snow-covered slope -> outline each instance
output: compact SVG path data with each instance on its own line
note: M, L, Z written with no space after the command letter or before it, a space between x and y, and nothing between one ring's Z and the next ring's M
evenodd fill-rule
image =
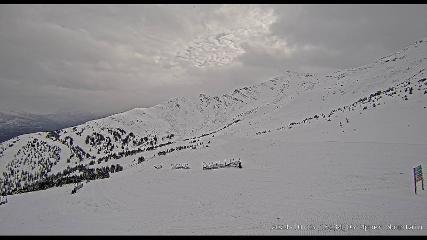
M58 131L23 135L0 144L0 171L4 173L0 182L2 191L12 195L9 203L0 207L0 231L7 233L93 233L100 234L147 233L282 234L328 234L335 233L426 234L425 230L351 230L345 231L319 230L322 224L383 224L403 224L425 225L427 217L425 194L413 195L412 166L426 163L427 129L424 124L427 117L427 82L426 78L427 38L414 43L394 54L382 58L371 64L324 75L286 71L263 83L234 90L219 96L200 95L196 97L176 98L150 108L139 108ZM202 171L202 162L224 161L225 158L241 158L244 168ZM318 228L305 231L279 231L270 229L277 224L317 224ZM70 183L91 180L75 195L70 195ZM171 170L169 164L188 163L192 169ZM31 206L24 208L30 201L37 202L37 211ZM25 226L13 225L25 221ZM37 219L46 219L41 224ZM94 224L100 218L105 219Z

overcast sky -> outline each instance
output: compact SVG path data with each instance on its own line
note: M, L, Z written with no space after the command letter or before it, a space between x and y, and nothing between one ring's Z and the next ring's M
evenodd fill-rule
M234 88L264 81L286 70L313 72L327 72L364 65L427 36L427 5L0 5L0 111L20 111L36 113L49 113L69 111L84 111L101 112L121 111L135 107L149 107L173 97L184 96L196 96L200 93L215 94L230 91Z

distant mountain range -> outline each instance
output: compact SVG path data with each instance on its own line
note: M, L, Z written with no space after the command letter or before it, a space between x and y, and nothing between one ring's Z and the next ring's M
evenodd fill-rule
M80 124L90 120L96 119L102 117L109 115L107 114L100 114L81 112L66 113L52 114L36 114L20 112L0 112L0 142L8 140L19 135L43 131L51 131L68 127Z

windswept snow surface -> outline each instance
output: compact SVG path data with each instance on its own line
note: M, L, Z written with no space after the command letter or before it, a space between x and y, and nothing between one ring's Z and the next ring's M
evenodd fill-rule
M425 144L338 141L306 142L278 141L277 136L260 139L221 138L225 143L202 151L166 156L158 161L169 167L169 162L189 162L192 168L188 170L155 169L148 164L116 174L109 179L87 183L76 195L70 195L71 186L9 196L9 203L0 207L1 234L179 234L345 234L426 234L425 230L418 231L402 230L351 230L343 231L321 230L325 225L350 224L359 227L363 225L422 225L425 229L426 219L426 193L414 195L413 191L411 166L423 159L427 152ZM233 155L243 158L243 169L230 169L202 171L200 161L222 159ZM271 230L274 225L311 225L318 226L319 231Z
M0 144L0 171L28 168L33 162L24 159L40 149L26 143L45 141L41 146L61 149L59 162L53 164L49 174L61 171L67 167L94 161L93 167L119 163L124 166L124 171L114 173L108 178L88 182L75 194L71 194L73 183L40 191L9 195L8 203L0 206L0 235L65 234L82 235L125 234L186 235L190 234L243 235L427 235L427 194L418 184L418 194L414 195L413 168L418 165L427 166L427 83L426 76L427 42L424 38L399 52L362 67L340 71L326 76L288 71L273 79L258 85L237 89L221 96L213 97L201 94L198 98L177 98L151 108L133 110L60 131L58 139L46 138L46 133L27 134ZM202 164L241 158L243 168L228 168L202 171ZM133 150L139 148L140 152L106 162L97 160L118 151ZM80 160L74 156L72 146L78 146L91 155ZM96 133L111 137L110 142L100 140L96 143L86 142L87 136L102 140ZM146 148L155 135L158 140L156 145L169 142L153 149ZM171 164L189 164L190 169L171 169ZM146 160L138 164L135 159L143 155ZM18 181L20 175L14 171L12 180ZM49 152L43 152L42 159L50 158ZM73 145L68 144L67 136L73 138ZM149 139L140 142L145 135ZM178 149L181 145L191 147Z

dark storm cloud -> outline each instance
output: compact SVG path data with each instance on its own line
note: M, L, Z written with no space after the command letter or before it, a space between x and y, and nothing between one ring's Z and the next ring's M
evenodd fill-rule
M201 91L210 94L227 93L234 88L263 81L285 70L310 71L329 71L366 64L425 36L427 32L426 5L357 6L277 5L74 5L1 5L0 10L0 111L13 110L34 112L77 111L119 111L135 107L148 107L175 96L197 96Z

